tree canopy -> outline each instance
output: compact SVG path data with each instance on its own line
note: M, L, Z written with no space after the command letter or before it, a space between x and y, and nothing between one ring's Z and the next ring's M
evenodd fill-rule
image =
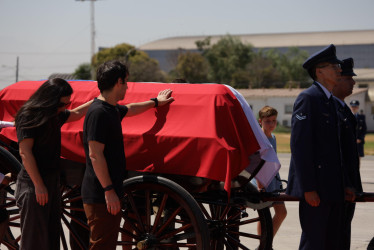
M90 80L91 78L91 64L87 63L82 63L84 64L80 64L73 74L76 79L86 80Z
M149 57L148 54L142 51L138 50L133 46L125 43L123 43L111 48L106 48L101 50L94 56L93 61L93 67L96 69L98 66L106 61L113 60L118 60L128 65L130 74L129 77L129 81L140 82L165 82L165 73L161 71L158 61Z
M254 54L252 45L247 44L243 44L238 38L229 35L222 37L215 45L210 45L210 37L202 41L197 41L196 44L198 48L202 53L202 54L207 60L209 64L209 70L208 79L211 81L221 83L230 84L232 81L233 74L241 70L245 69L246 65L250 63L252 59Z
M178 56L178 62L175 71L171 74L175 74L173 78L181 78L185 80L190 83L203 83L208 81L208 75L209 65L205 58L199 53L193 52L187 52Z
M282 53L278 50L274 49L267 50L261 49L256 52L251 44L243 44L238 38L228 35L219 40L216 44L211 45L210 36L203 40L196 41L197 47L208 63L208 81L212 82L228 84L238 88L258 88L281 87L304 87L309 84L308 80L309 78L307 72L302 68L302 64L308 56L307 52L294 47L289 48L286 53Z
M110 60L119 60L127 64L130 72L129 81L160 82L164 82L167 80L179 78L184 79L188 82L193 83L215 82L216 83L229 84L237 88L261 88L284 87L306 87L310 85L308 74L301 66L308 56L307 52L295 47L291 47L284 54L276 49L261 49L256 51L251 44L243 44L239 38L230 35L226 35L216 43L212 45L210 37L195 42L199 52L192 52L180 49L174 58L176 67L167 74L160 69L158 61L149 57L147 53L136 49L134 46L124 43L115 46L111 48L105 48L96 53L92 61L92 65L88 64L81 64L74 73L77 78L84 79L90 79L89 73L91 68L94 73L97 67L104 62Z

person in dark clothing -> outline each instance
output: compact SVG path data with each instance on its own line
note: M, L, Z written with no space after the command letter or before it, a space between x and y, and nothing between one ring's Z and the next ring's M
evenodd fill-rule
M360 104L358 100L352 100L350 103L350 105L352 112L354 115L357 121L356 129L357 137L357 142L358 152L360 157L364 157L364 152L365 136L367 131L366 118L364 114L360 114L359 111L359 106Z
M335 103L331 93L341 76L340 60L337 59L335 46L331 45L312 55L306 60L303 66L314 81L312 86L300 93L294 104L292 119L291 142L291 159L286 193L299 198L299 215L302 232L299 249L308 250L339 250L340 236L340 229L344 208L344 172L341 158L338 127L338 120Z
M341 249L343 250L350 249L351 241L351 223L354 215L355 207L355 203L351 201L355 200L355 192L363 192L362 187L359 166L360 163L356 140L357 140L356 133L356 128L357 122L349 107L343 100L352 93L355 82L352 76L357 76L353 71L353 67L354 63L352 58L343 59L342 67L341 78L338 84L333 88L333 94L337 101L337 108L340 125L340 138L343 161L346 179L346 186L350 186L351 192L345 192L351 197L346 197L344 215L344 221L341 242Z
M15 195L17 205L20 209L21 238L20 243L20 249L60 249L61 209L60 178L60 170L59 166L61 145L61 126L66 122L70 122L78 120L85 114L92 100L72 110L65 109L70 103L70 99L73 91L69 83L62 79L58 78L54 78L44 82L21 108L17 113L15 119L15 123L19 145L19 151L22 161L23 167L18 175Z
M128 70L126 66L118 61L110 61L104 63L98 67L97 72L98 87L100 91L100 95L93 103L89 109L85 118L83 133L83 141L86 157L86 168L82 185L82 195L84 208L90 229L90 249L115 249L118 235L121 216L120 210L121 208L120 198L123 197L122 184L126 176L126 163L121 122L125 116L133 116L144 112L154 107L166 105L174 100L171 96L172 91L169 89L161 91L156 98L152 98L148 101L123 105L119 105L118 101L124 99L127 88Z
M7 229L8 229L9 217L8 211L4 208L0 209L0 245L4 239L5 234ZM5 175L1 173L0 174L0 185L1 189L9 185L9 183L13 180L12 175L11 173L8 173ZM1 129L1 124L0 127Z

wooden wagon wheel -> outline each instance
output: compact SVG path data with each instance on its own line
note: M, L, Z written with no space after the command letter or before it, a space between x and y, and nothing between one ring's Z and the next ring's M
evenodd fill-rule
M125 249L193 249L202 250L209 249L209 236L205 220L199 206L190 193L174 182L168 179L162 177L151 175L132 177L124 182L123 186L125 194L123 214L124 224L121 226L120 233L122 240L118 243Z
M228 202L226 193L213 192L204 194L203 196L195 197L203 212L207 221L210 233L210 249L214 250L233 249L248 249L271 250L273 235L272 220L269 208L267 207L260 209L254 209L242 202ZM261 235L257 231L257 224L260 223L261 229ZM254 189L256 193L258 191Z
M70 249L75 250L81 250L88 249L89 241L89 228L87 224L87 220L84 212L82 198L80 193L81 187L80 185L68 186L70 185L61 185L62 199L62 212L61 217L62 223L65 227L65 230L61 230L61 245L64 250Z
M16 204L14 194L16 184L13 181L9 186L5 187L6 186L0 186L0 210L3 210L6 215L7 213L8 221L8 227L2 240L2 244L11 249L19 249L20 229L19 210ZM16 176L21 169L22 166L15 156L14 156L7 150L0 145L0 172L5 174L11 172L13 176Z
M88 237L89 233L83 209L80 193L80 185L75 185L71 186L65 185L61 185L62 199L62 222L65 226L65 231L61 229L61 244L63 249L74 249L88 249ZM19 244L21 236L20 231L20 219L19 210L16 204L14 195L15 193L15 183L11 183L8 187L0 187L0 209L6 209L9 219L8 228L1 243L9 249L19 249ZM21 163L6 149L0 146L0 172L5 173L11 172L15 177L22 167ZM71 239L69 243L67 243L67 239Z

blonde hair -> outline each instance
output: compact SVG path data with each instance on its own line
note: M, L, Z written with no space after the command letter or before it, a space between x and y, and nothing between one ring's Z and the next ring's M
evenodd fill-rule
M274 108L269 106L264 106L259 112L259 118L261 119L273 116L277 116L278 115L278 111Z

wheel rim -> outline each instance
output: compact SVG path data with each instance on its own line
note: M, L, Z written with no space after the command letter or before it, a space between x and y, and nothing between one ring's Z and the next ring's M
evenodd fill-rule
M89 228L87 224L87 220L84 212L82 198L80 192L81 187L77 185L72 186L61 186L62 198L62 210L61 219L67 230L61 230L61 242L63 249L69 249L67 245L70 245L71 249L87 249L89 240Z
M21 235L20 232L20 219L19 210L16 205L16 201L14 196L15 192L15 188L16 184L12 182L10 185L0 190L1 202L0 209L6 209L9 215L9 219L8 228L6 232L2 243L9 249L19 249L19 243Z
M238 204L228 204L224 202L210 202L198 200L199 204L207 220L210 233L210 248L215 250L224 249L253 249L258 247L258 249L271 249L272 241L272 223L269 208L265 208L260 210L254 210ZM257 223L260 223L261 227L261 233L257 233Z
M143 182L134 182L124 188L125 192L123 216L124 222L120 228L121 240L119 243L125 249L131 249L135 248L142 249L208 249L209 247L207 228L202 214L198 205L192 197L187 191L181 192L181 187L170 180L164 179L167 184L160 182L160 177L155 177L151 183Z

